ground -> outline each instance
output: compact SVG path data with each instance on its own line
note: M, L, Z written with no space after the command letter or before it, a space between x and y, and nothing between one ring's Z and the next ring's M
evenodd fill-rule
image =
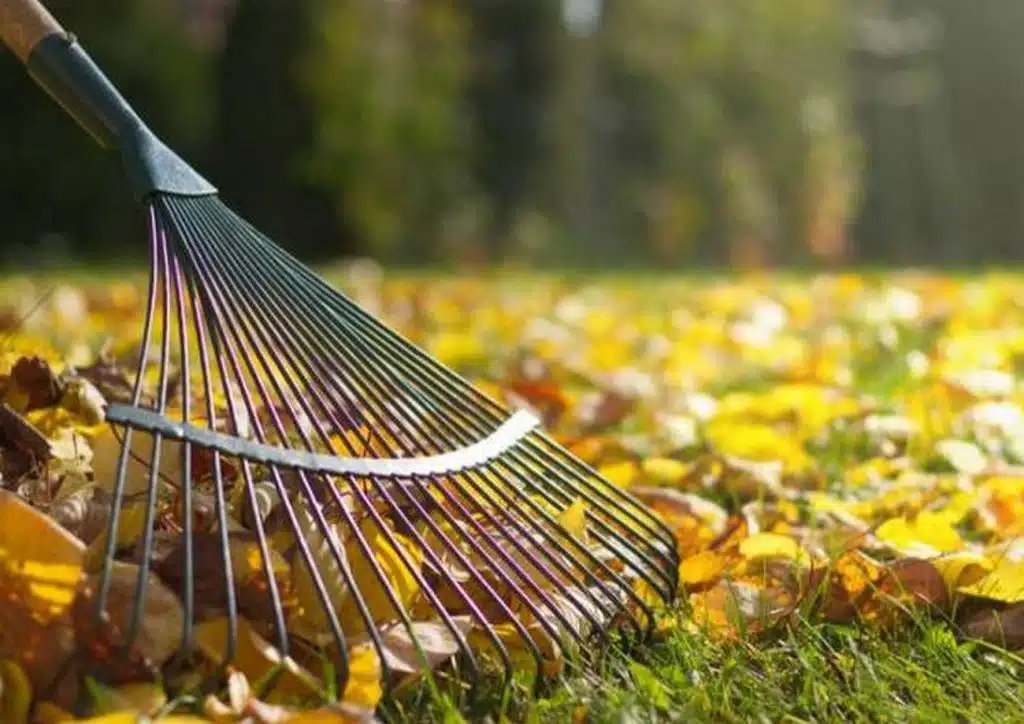
M325 272L357 301L502 402L536 410L554 437L613 482L654 507L674 532L682 555L677 602L662 610L653 640L627 653L612 651L596 665L567 671L536 699L524 680L508 694L473 702L418 686L403 693L391 715L408 721L501 718L530 721L1001 721L1018 718L1024 701L1024 579L1024 391L1024 279L1013 275L866 274L724 277L497 275L470 278L391 274L366 265ZM139 333L139 291L131 282L75 278L10 280L0 286L0 366L7 405L38 421L23 358L39 355L55 368L63 361L84 365Z

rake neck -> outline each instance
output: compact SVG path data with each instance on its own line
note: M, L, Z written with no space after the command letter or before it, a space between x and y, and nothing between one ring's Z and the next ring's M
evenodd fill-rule
M136 195L142 198L158 193L197 196L214 194L218 190L159 140L149 129L106 76L71 35L62 32L49 35L36 44L25 62L30 75L44 89L105 149L117 149L121 152L129 180Z

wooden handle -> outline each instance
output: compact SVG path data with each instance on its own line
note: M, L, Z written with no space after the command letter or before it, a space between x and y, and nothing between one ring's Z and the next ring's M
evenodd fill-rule
M45 37L55 33L65 33L58 22L38 0L0 0L0 38L18 57L25 64L31 52L38 42Z

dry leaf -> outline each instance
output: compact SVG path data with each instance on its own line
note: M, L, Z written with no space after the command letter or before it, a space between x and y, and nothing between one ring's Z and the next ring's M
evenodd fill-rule
M428 669L436 668L457 654L459 650L459 643L447 626L440 622L415 621L412 625L415 642L404 625L396 625L389 628L383 637L385 662L394 671L410 674L418 674L424 666ZM467 616L457 616L452 619L457 629L465 636L472 627L471 619ZM416 645L422 650L422 657Z
M125 683L149 678L155 670L172 656L178 648L182 639L184 616L179 598L164 585L154 573L149 572L144 580L144 607L140 610L138 634L129 643L127 639L136 603L136 588L142 569L134 564L113 562L111 572L111 583L105 607L98 626L94 616L101 573L93 574L75 602L74 609L75 631L79 642L94 660L105 665L112 683ZM127 652L122 654L118 648L131 643Z
M581 541L585 542L587 532L586 505L581 498L576 498L569 506L558 515L558 521L567 532Z
M1018 603L1002 608L985 608L971 612L960 624L962 630L967 637L986 641L1010 650L1024 649L1024 603Z
M7 724L27 724L33 696L31 683L26 673L18 663L12 660L0 660L0 722Z
M280 697L295 696L306 698L323 694L318 679L290 658L284 659L275 647L256 632L246 618L238 617L237 623L235 656L230 663L251 681L259 681L278 665L282 666L282 672L268 700L281 701ZM209 660L218 665L223 664L229 641L229 622L227 618L217 618L199 624L195 631L195 641L198 648Z

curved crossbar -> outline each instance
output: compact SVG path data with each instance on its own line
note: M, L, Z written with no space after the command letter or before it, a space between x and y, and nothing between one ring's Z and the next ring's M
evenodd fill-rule
M262 444L170 419L153 411L124 404L111 404L106 411L106 419L109 423L125 425L167 438L187 441L228 455L256 462L318 473L383 477L422 477L451 474L487 463L504 453L540 424L538 418L526 410L517 411L489 435L471 445L439 455L407 458L349 458Z

